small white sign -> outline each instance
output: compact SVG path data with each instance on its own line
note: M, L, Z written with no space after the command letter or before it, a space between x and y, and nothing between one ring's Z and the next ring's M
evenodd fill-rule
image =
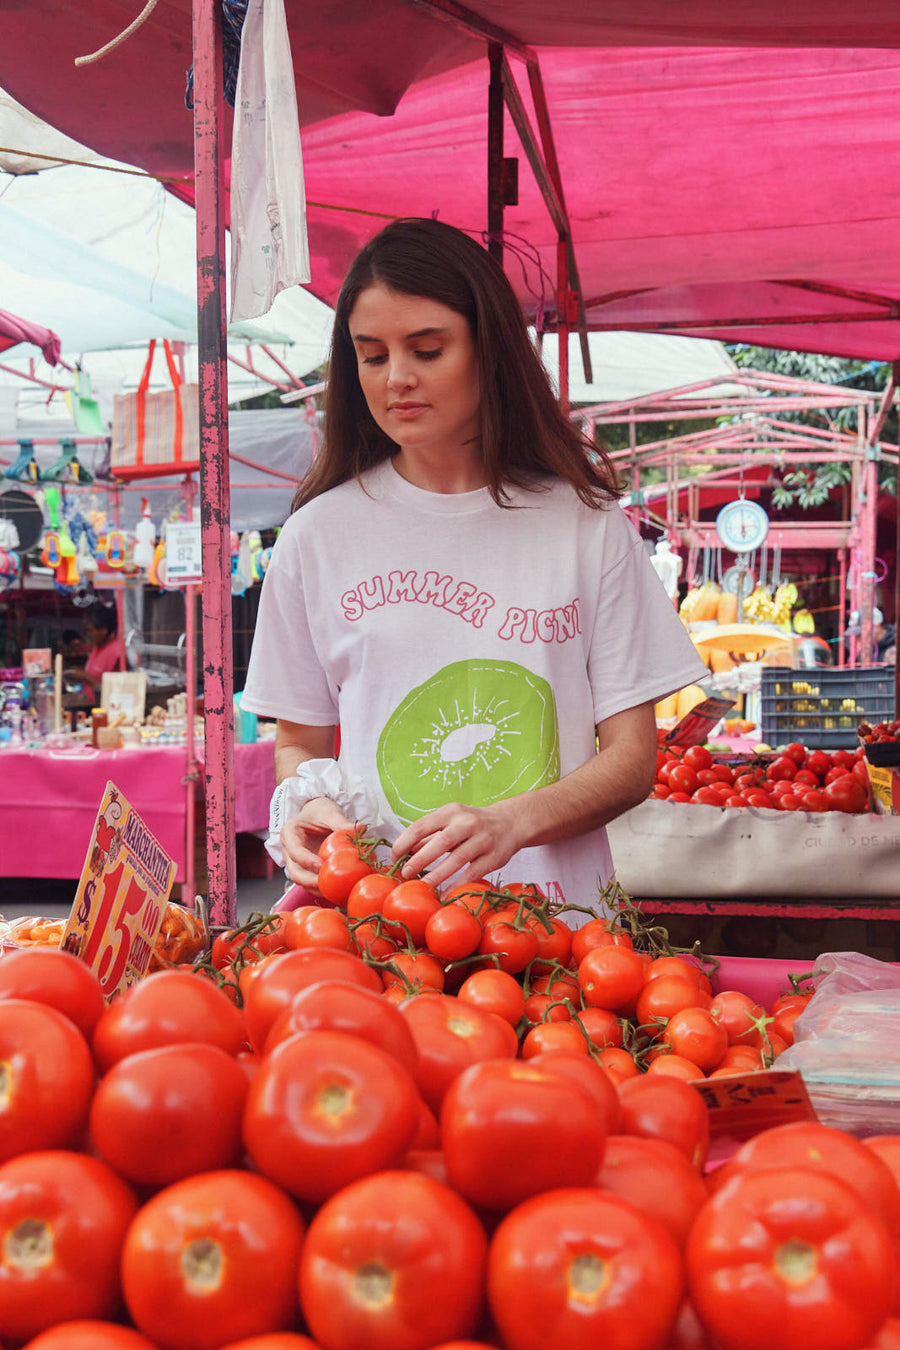
M166 581L169 586L185 582L192 582L202 579L201 523L197 522L170 522L167 528L166 537Z

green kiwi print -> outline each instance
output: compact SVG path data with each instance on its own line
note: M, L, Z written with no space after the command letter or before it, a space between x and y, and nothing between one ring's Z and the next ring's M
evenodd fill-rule
M378 740L377 761L381 786L393 811L404 824L449 801L459 801L478 806L558 780L560 773L558 726L554 696L549 683L518 664L499 660L474 660L451 663L411 691L390 716Z

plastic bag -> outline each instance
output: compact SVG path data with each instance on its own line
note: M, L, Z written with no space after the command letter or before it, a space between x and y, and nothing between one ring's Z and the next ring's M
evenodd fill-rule
M250 0L243 26L233 128L231 187L232 292L231 323L266 315L279 291L310 280L302 158L293 66L283 0Z
M823 1123L857 1135L900 1132L900 967L855 952L826 953L818 958L812 976L817 991L794 1024L794 1044L778 1058L778 1068L800 1070L818 1117Z

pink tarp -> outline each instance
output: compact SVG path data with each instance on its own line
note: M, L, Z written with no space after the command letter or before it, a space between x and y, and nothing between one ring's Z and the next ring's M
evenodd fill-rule
M48 363L53 366L59 362L61 347L60 338L50 330L22 319L4 310L0 310L0 352L22 343L26 343L39 347Z
M538 51L590 327L657 329L884 359L900 356L900 9L890 0L851 9L842 1L648 0L562 0L477 0L477 16ZM433 213L478 233L486 221L487 47L419 0L324 0L313 8L287 0L303 136L314 293L331 302L351 254L389 215ZM191 61L189 0L161 3L139 31L97 64L76 68L73 59L102 45L134 16L121 4L73 7L60 0L29 0L5 26L0 83L31 110L98 151L180 178L191 195L192 119L183 104L184 75ZM510 125L504 153L520 155L520 204L506 210L507 270L531 314L554 307L556 234ZM511 57L513 72L534 121L523 64Z

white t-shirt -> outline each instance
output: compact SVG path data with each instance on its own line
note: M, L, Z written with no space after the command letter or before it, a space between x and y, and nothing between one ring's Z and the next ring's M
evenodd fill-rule
M279 535L265 576L242 707L258 714L308 725L341 725L341 770L370 787L395 838L406 823L449 801L481 805L555 781L595 754L595 724L625 709L668 694L703 676L703 666L631 523L615 502L602 511L585 506L567 483L549 479L546 491L509 490L516 509L500 509L485 488L461 494L434 494L408 483L388 462L321 495L290 517ZM501 871L502 881L536 882L553 899L590 906L613 870L604 829L551 845L520 850Z

